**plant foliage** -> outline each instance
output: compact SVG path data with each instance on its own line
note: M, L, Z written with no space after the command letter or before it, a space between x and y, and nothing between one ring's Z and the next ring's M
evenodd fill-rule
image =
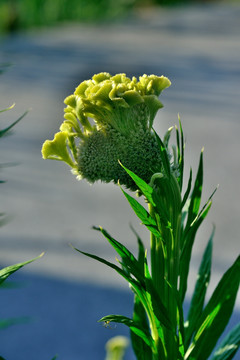
M192 183L192 171L190 171L186 189L183 193L184 161L184 138L181 123L179 119L179 131L176 126L176 147L174 161L167 146L170 134L170 130L163 141L155 134L162 162L161 171L153 175L150 184L147 183L131 171L122 165L123 168L136 184L138 191L144 198L148 205L148 209L122 188L121 189L132 209L143 225L149 230L151 243L151 264L148 264L145 248L142 241L137 234L138 248L138 259L133 255L125 246L116 240L103 228L97 228L116 251L119 257L117 265L95 255L76 250L89 257L99 261L112 268L128 282L134 294L134 306L132 319L122 315L108 315L100 319L101 322L111 322L122 323L129 327L131 334L132 347L138 360L175 360L203 360L208 359L212 356L212 360L228 360L233 358L239 346L240 336L239 325L232 330L214 352L213 351L219 338L222 334L232 314L239 286L240 262L240 256L224 274L208 302L206 302L206 295L211 273L213 230L202 258L195 287L186 319L183 313L183 306L187 288L192 250L198 229L207 215L211 207L214 191L204 205L202 205L203 174L203 150L200 156L198 169L194 183Z

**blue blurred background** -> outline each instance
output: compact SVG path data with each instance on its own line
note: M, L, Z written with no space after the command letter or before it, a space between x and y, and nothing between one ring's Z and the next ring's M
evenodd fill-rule
M212 278L209 295L224 271L232 264L239 252L240 189L239 143L240 123L239 119L240 69L240 2L194 2L166 1L161 3L138 1L101 2L33 1L1 1L0 6L0 63L12 64L0 79L0 109L15 103L15 109L1 115L1 128L16 119L27 109L31 109L27 116L15 127L13 136L4 138L0 143L1 163L18 163L1 171L1 178L8 181L2 185L0 211L10 215L10 222L1 228L0 263L4 266L29 259L45 251L45 256L22 270L13 278L20 287L0 291L0 318L11 316L30 316L32 322L12 327L0 333L0 354L8 360L32 360L50 359L57 353L60 360L81 360L104 359L104 346L107 339L118 334L128 334L127 329L119 325L114 329L106 329L95 321L111 312L131 316L133 298L127 284L112 271L73 251L69 244L114 261L115 254L101 236L91 229L91 225L101 225L136 254L136 240L129 227L130 222L140 234L148 248L148 234L139 224L117 186L102 184L89 185L84 181L78 182L63 163L41 160L41 145L57 131L63 119L64 98L73 92L77 85L97 72L106 71L111 73L124 72L129 76L147 74L166 75L173 85L162 94L163 107L155 120L155 128L160 135L177 122L177 115L180 114L186 138L186 174L191 166L195 172L203 145L205 154L204 201L219 183L220 186L214 198L213 207L197 238L193 253L188 296L191 294L201 255L212 230L212 224L216 223ZM238 299L231 326L239 320L240 303ZM135 359L130 349L125 360Z

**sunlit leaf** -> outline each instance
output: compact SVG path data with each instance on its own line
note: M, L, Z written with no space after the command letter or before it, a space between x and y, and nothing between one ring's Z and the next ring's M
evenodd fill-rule
M28 112L27 110L26 112L15 121L9 126L6 128L2 130L0 130L0 137L5 136L3 135L7 135L5 134L18 123Z
M168 154L166 148L164 144L156 132L154 131L155 136L158 144L161 158L163 165L163 167L165 171L167 177L170 177L170 172L171 172L170 168L170 164Z
M183 303L187 288L187 283L191 257L192 249L194 242L196 234L201 224L206 217L211 207L211 200L208 205L205 209L190 228L189 228L187 233L183 235L184 239L182 241L184 244L181 254L180 259L180 296Z
M197 217L201 202L202 191L203 179L203 151L202 151L200 156L199 165L193 190L191 195L191 199L190 204L188 210L188 215L186 227L187 231L191 224L196 218Z
M196 330L196 326L199 319L202 313L206 293L210 279L211 268L212 250L212 242L214 234L215 228L214 228L204 253L197 277L197 280L192 298L190 305L186 326L185 333L185 348L189 345L191 339L194 331Z
M135 199L127 193L122 189L121 189L128 201L136 215L137 215L142 222L142 224L146 226L154 235L158 237L162 235L158 231L156 222L144 207Z
M144 282L144 278L140 265L138 261L130 251L122 244L116 240L104 229L100 227L99 229L101 232L121 257L122 258L122 262L124 266L130 274L132 274L135 278L141 282L143 286L145 286Z
M153 340L149 332L146 331L146 329L140 327L140 324L133 320L125 316L119 315L107 315L100 319L99 322L110 322L121 323L129 327L131 331L132 331L138 336L150 347L154 346L153 345Z
M211 360L231 360L239 349L240 345L240 323L234 327L226 336L217 348Z
M203 312L196 326L197 330L192 342L187 352L186 359L199 359L202 353L207 359L213 350L219 338L227 325L232 313L239 287L240 277L240 255L232 266L224 274L210 299Z
M12 274L24 266L40 258L45 254L43 253L37 257L33 259L29 260L25 262L20 263L10 266L4 268L0 270L0 285Z

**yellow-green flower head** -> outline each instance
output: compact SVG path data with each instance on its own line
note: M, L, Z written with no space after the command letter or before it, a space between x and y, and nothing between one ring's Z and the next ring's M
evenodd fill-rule
M105 182L118 182L133 190L137 189L133 182L119 164L119 161L148 182L153 173L159 170L161 162L155 138L151 131L154 118L158 110L163 106L158 97L162 91L172 83L164 76L146 75L141 76L138 81L134 76L131 80L124 74L117 74L113 76L105 72L94 75L90 80L84 81L77 87L73 95L68 96L65 100L66 107L64 116L65 120L52 141L48 140L43 144L42 153L44 159L54 159L64 161L72 167L74 173L92 183L98 180Z

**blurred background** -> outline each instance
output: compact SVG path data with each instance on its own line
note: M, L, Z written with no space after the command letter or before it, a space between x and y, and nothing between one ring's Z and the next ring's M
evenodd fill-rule
M240 131L239 111L240 79L240 1L120 0L70 0L0 0L0 64L6 71L0 76L0 110L16 102L15 108L1 115L1 128L5 127L29 109L27 116L14 128L12 136L0 140L1 161L9 165L1 170L1 180L7 180L1 187L0 211L9 215L9 223L1 228L0 253L0 265L5 266L30 259L45 251L45 256L22 270L13 278L18 286L1 292L0 318L16 316L29 316L32 322L8 328L0 334L0 355L9 360L32 360L50 359L57 353L60 360L81 360L104 359L104 343L112 336L129 332L119 325L113 329L106 329L95 321L111 312L131 316L133 299L126 283L112 271L75 252L69 246L69 242L84 251L91 252L114 261L115 255L104 239L90 228L94 225L102 225L116 238L136 253L136 240L129 227L130 222L148 245L148 235L135 217L118 187L111 184L90 184L77 181L65 165L54 161L43 161L41 157L41 145L47 138L52 139L63 119L64 98L73 92L80 82L101 71L113 73L124 72L130 77L145 74L165 75L171 79L173 85L160 96L165 108L160 110L155 120L155 128L160 136L171 126L177 123L180 114L186 138L186 175L192 165L195 175L201 150L204 146L205 175L204 180L204 197L205 201L219 183L219 188L214 197L213 206L198 236L194 247L188 296L191 294L201 256L214 224L216 228L214 243L213 269L209 295L224 271L232 264L239 252L240 189L239 137ZM230 327L239 320L240 303L238 299L234 316ZM134 356L129 349L125 360L133 360Z

